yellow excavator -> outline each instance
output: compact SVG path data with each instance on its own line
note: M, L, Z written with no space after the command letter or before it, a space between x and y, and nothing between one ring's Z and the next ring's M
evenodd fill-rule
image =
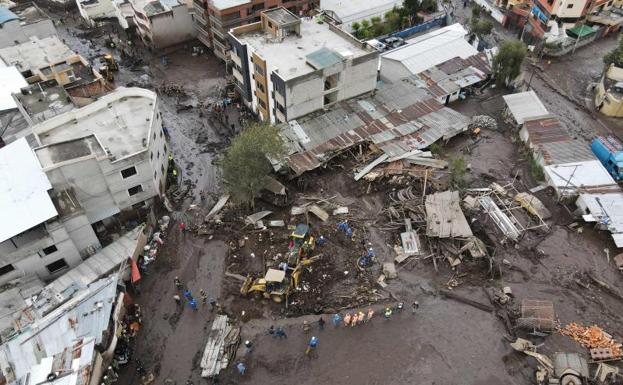
M315 257L300 260L294 269L281 270L269 268L264 277L255 279L250 275L246 278L240 290L241 294L245 296L250 295L254 295L258 297L263 297L267 299L271 299L275 302L280 303L299 285L301 272L304 267L318 260L321 256L313 256Z

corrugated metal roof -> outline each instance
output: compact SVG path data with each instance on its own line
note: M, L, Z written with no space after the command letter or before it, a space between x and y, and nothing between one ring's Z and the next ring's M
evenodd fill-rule
M122 263L132 256L137 246L137 239L144 227L139 226L98 252L48 285L45 289L51 293L62 293L69 288L76 284L80 287L88 285L117 268Z
M527 130L529 143L534 146L538 146L547 143L567 141L571 140L571 138L566 131L558 118L551 116L530 120L526 120L523 125L523 129Z
M19 18L18 16L7 8L3 6L0 6L0 24L3 24L9 21L14 20L18 20Z
M392 156L415 149L423 148L442 138L447 139L467 129L469 118L438 103L427 89L423 89L410 77L396 84L382 84L372 96L340 102L329 111L311 114L301 119L281 125L282 135L288 144L290 156L285 159L286 164L297 174L314 169L333 156L336 152L365 141L371 141Z
M617 192L615 193L600 193L602 194L590 193L580 194L577 205L580 207L586 207L594 218L605 226L613 234L619 234L623 233L623 192Z
M455 57L459 57L465 59L471 56L479 54L477 50L464 39L467 33L461 25L457 23L407 41L406 45L395 49L381 55L381 71L383 71L383 61L388 60L398 62L404 66L413 74L417 74L432 67L445 62Z
M564 164L558 164L548 165L543 168L545 175L549 185L555 188L559 195L575 195L580 192L587 192L593 189L610 189L619 190L618 186L608 172L598 160L591 160L589 161L575 162Z
M545 164L561 164L586 161L596 160L595 156L592 152L588 143L581 139L571 139L564 141L541 143L539 146L539 151L543 157Z
M44 317L36 320L16 336L0 346L0 369L7 380L7 384L14 384L31 373L37 377L49 368L50 357L57 370L75 370L72 358L76 357L75 350L77 346L85 347L84 343L91 341L93 346L102 342L104 331L108 328L111 313L117 296L116 291L117 279L115 275L91 284L88 288L77 293L68 301ZM87 347L77 364L90 368L93 350ZM67 383L67 385L79 384L80 376L76 375L75 381Z
M516 122L519 124L523 124L527 119L541 117L550 114L533 90L525 92L517 93L503 96L507 106Z

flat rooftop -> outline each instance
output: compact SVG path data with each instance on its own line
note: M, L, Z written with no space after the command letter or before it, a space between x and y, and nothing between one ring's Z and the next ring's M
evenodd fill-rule
M133 0L133 5L138 8L144 11L147 16L152 16L167 12L173 8L181 4L178 0Z
M110 153L115 159L120 159L146 149L150 139L151 124L155 113L156 93L145 89L120 87L113 92L84 107L70 111L52 118L33 127L33 131L37 136L42 146L66 142L70 143L63 148L57 159L62 159L67 156L64 152L72 152L79 153L85 149L86 144L82 141L70 141L94 134L105 151ZM95 145L91 143L90 151L94 151ZM53 161L52 154L48 158Z
M30 118L36 123L42 122L54 116L70 111L75 107L65 89L54 80L44 82L40 82L23 89L25 91L16 93L14 95L22 106Z
M42 39L35 37L30 37L30 41L25 43L0 49L0 59L8 65L16 66L21 72L29 70L35 70L61 62L65 61L69 57L76 54L68 47L56 36L53 36Z
M34 151L42 166L45 169L70 160L93 156L99 157L107 155L94 134L85 137L66 141L52 144L37 148Z
M547 116L549 113L534 91L529 91L506 95L502 96L512 116L518 124L522 124L527 120L532 120L535 118Z
M403 5L403 0L320 0L320 8L323 10L328 10L332 11L344 22L348 22L364 18L368 18L384 11L391 10L394 6L399 8Z
M248 4L251 4L251 0L210 0L209 3L210 6L217 9L222 10L226 9L240 6Z
M19 92L21 88L26 87L28 84L16 67L12 66L10 67L0 67L0 111L3 111L17 108L17 105L11 94L13 93Z
M3 242L58 215L57 211L48 192L52 187L46 175L42 170L37 159L24 137L0 149L0 211L3 219L0 223L0 242Z
M356 45L351 41L337 33L330 30L327 23L319 24L312 20L302 19L300 25L300 36L292 35L286 37L282 40L275 38L269 33L259 29L234 36L240 41L250 46L263 58L267 61L269 67L277 67L282 78L287 80L313 72L315 69L307 63L307 56L320 50L330 50L343 57L357 58L370 53L360 46Z

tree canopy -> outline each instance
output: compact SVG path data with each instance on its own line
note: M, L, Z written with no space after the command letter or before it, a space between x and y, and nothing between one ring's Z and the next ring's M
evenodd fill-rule
M253 206L254 199L267 184L272 167L267 157L275 159L281 159L285 152L285 145L279 134L279 129L266 123L251 123L238 135L232 141L220 163L222 168L225 187L235 201Z
M496 84L499 86L505 86L519 75L521 71L521 67L527 51L525 44L519 41L507 41L502 42L497 55L493 58L493 69L496 79Z
M623 39L619 41L619 45L611 51L605 54L603 58L605 64L608 65L613 64L617 67L623 68Z

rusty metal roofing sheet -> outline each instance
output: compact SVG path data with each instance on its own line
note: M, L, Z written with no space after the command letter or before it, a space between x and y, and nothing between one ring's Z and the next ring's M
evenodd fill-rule
M546 118L541 118L525 121L523 127L528 133L530 143L537 146L546 143L568 141L572 139L567 133L559 119L552 117L544 117Z

